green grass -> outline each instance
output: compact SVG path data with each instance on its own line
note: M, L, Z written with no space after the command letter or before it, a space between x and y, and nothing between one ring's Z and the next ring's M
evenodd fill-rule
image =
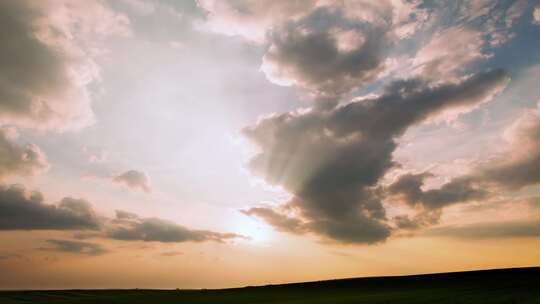
M403 303L469 303L473 304L492 303L540 303L540 267L536 267L437 274L394 277L363 278L255 287L215 290L77 290L55 291L0 291L0 304L28 303L67 304L105 303L118 304L156 303L160 304L177 303L202 304L219 303L229 304L256 303L278 303L282 304L319 303L345 304L352 303L386 303L390 304Z

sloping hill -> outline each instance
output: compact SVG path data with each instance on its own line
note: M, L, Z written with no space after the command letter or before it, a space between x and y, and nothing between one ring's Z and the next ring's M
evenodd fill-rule
M57 291L8 291L0 292L0 304L29 303L65 304L106 303L116 304L156 303L162 304L175 303L204 304L217 303L237 304L246 303L279 303L283 304L322 303L344 304L349 303L480 303L540 303L540 267L433 274L408 276L363 278L263 286L215 290L79 290Z

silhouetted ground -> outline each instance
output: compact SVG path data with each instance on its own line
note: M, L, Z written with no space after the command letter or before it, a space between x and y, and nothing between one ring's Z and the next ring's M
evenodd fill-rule
M476 304L489 303L540 303L540 267L435 274L393 277L362 278L291 284L216 290L80 290L58 291L8 291L0 292L0 304L24 303L71 304L101 303L120 304L153 303L162 304L175 303L204 304L225 303L235 304L250 303L278 303L282 304L321 303L343 304L350 303L472 303Z

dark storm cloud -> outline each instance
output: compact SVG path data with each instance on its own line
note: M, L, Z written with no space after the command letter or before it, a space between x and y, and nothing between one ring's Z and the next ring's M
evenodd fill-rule
M0 186L0 230L96 230L100 229L101 221L94 211L89 203L80 199L75 199L67 197L63 199L56 205L44 204L42 194L38 192L29 193L21 186L14 185L10 186Z
M491 98L505 87L509 79L505 72L497 69L462 79L458 82L433 84L417 79L393 82L381 96L352 103L329 110L313 109L302 112L292 112L269 117L260 121L257 125L244 130L245 135L260 148L260 152L252 158L249 165L253 172L265 178L269 183L282 185L295 195L286 206L297 211L308 230L337 241L353 243L373 243L385 240L391 232L381 200L382 192L376 186L385 173L395 165L391 157L397 145L395 139L403 134L410 126L426 120L449 109L465 109L473 107ZM441 193L428 193L429 199L440 206L452 199ZM253 214L272 221L283 229L282 218L278 220L268 211ZM450 185L448 190L452 190L460 185Z
M440 236L464 239L481 239L504 238L527 237L540 237L540 219L529 220L498 222L481 223L462 226L452 226L436 228L431 229L425 232L425 235L430 236Z
M151 192L150 184L147 175L143 172L135 170L129 170L125 172L112 178L112 181L118 183L123 184L131 189L136 190L140 190L146 192Z
M104 254L109 252L99 244L79 241L64 240L52 239L45 241L53 247L44 247L39 249L49 251L55 251L80 254L95 256Z
M186 242L190 241L194 242L213 241L222 242L226 240L240 237L242 236L232 233L221 233L204 230L193 230L169 221L156 218L142 218L134 214L123 211L117 211L116 220L112 220L114 224L107 228L106 237L117 240L132 241L139 241L174 242Z
M39 147L33 144L26 144L22 145L15 142L17 135L14 129L10 129L0 128L0 179L12 175L31 176L46 170L49 166L48 162L45 155Z
M390 195L396 195L401 196L408 205L414 206L419 204L428 209L439 209L449 205L482 199L487 196L487 192L479 188L472 178L462 177L456 178L436 189L422 190L424 184L424 180L431 175L427 173L421 174L406 174L399 177L397 181L390 185L387 190Z
M271 31L268 37L270 44L269 50L263 59L263 69L271 81L279 83L290 83L307 90L323 98L332 98L337 97L371 81L382 71L384 48L388 43L386 36L386 29L345 19L340 10L324 7L316 10L308 16L298 21L288 23Z

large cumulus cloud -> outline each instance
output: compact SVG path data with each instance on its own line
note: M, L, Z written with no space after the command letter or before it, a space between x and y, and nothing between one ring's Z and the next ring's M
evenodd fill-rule
M336 241L356 243L372 243L384 240L392 233L381 200L382 190L377 186L381 178L395 165L391 155L397 147L396 139L405 132L407 128L450 110L471 108L490 99L505 87L509 79L504 71L494 70L463 78L456 82L433 84L420 79L401 80L390 84L382 95L337 107L331 110L313 109L272 116L260 121L254 126L244 130L245 135L259 147L260 152L251 159L249 166L254 173L260 175L269 183L282 185L295 196L287 203L285 210L292 210L302 222L302 231L307 230ZM243 211L263 218L285 230L284 224L291 225L291 221L286 219L276 220L276 214L264 213L256 209ZM429 195L431 200L443 201L434 195ZM283 217L291 216L282 212Z
M93 115L90 106L90 94L86 85L98 78L98 70L93 59L97 41L102 37L112 34L127 34L128 20L123 16L113 13L101 1L84 2L60 1L22 1L1 1L0 6L0 18L2 25L0 36L2 43L0 47L0 67L2 71L0 78L0 125L6 124L31 128L63 130L83 126L93 121Z

